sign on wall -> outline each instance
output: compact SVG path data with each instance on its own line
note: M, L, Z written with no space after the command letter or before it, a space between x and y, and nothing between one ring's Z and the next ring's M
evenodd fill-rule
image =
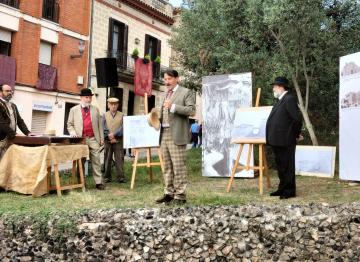
M360 52L354 54L348 55L340 58L340 81L339 104L339 115L340 119L339 124L339 173L340 179L360 181L360 163L359 159L360 151L360 135L359 137L360 128Z
M209 76L203 78L202 98L203 122L203 176L219 177L224 176L230 176L231 172L231 159L235 159L237 149L236 145L231 145L231 134L235 117L236 109L243 107L251 107L252 101L252 86L251 73L244 73L241 74ZM237 174L246 177L253 176L253 170L248 171L244 170Z

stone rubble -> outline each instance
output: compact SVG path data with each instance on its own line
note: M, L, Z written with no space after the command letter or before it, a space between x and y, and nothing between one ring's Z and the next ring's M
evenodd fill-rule
M198 261L249 261L253 262L260 261L360 261L360 203L353 203L337 205L324 204L318 204L279 206L262 206L258 205L189 207L112 210L93 210L75 214L71 218L74 224L74 232L68 232L57 223L59 218L56 214L40 227L28 217L15 221L4 216L0 218L0 261ZM65 231L59 234L60 229Z

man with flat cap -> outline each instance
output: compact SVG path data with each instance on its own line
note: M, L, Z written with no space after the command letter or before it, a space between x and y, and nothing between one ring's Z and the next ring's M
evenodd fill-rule
M67 124L67 128L71 136L76 137L86 137L86 143L89 147L91 164L92 168L92 173L96 184L96 188L100 190L104 190L105 188L103 182L101 170L100 151L101 147L104 143L104 136L102 127L101 118L98 108L91 105L93 93L90 89L86 88L81 90L80 99L80 105L75 106L71 108Z
M105 174L104 178L105 182L111 182L112 178L112 165L113 155L115 159L116 177L117 182L122 183L126 183L123 168L124 161L123 146L123 113L118 111L119 99L112 97L107 99L109 111L108 111L103 115L102 124L104 132L105 144Z
M280 182L277 191L271 193L270 196L279 196L281 200L297 196L296 195L295 168L295 152L296 144L302 137L300 133L302 125L302 117L296 99L289 91L289 81L284 77L276 77L274 82L272 82L274 98L279 99L273 107L266 124L266 143L271 146L275 155L275 160Z

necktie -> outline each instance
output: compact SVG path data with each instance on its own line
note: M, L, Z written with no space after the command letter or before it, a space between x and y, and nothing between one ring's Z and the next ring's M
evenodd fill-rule
M84 107L84 112L87 113L88 113L89 109L89 107Z
M169 90L167 95L167 99L170 99L172 97L173 91L174 90Z

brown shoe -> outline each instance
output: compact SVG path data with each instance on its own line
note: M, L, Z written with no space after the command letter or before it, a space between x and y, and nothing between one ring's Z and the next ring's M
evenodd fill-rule
M105 190L105 186L102 184L96 184L96 189L101 190Z
M168 203L172 201L173 199L173 197L169 195L165 194L162 198L157 199L155 202L158 204L164 203Z

